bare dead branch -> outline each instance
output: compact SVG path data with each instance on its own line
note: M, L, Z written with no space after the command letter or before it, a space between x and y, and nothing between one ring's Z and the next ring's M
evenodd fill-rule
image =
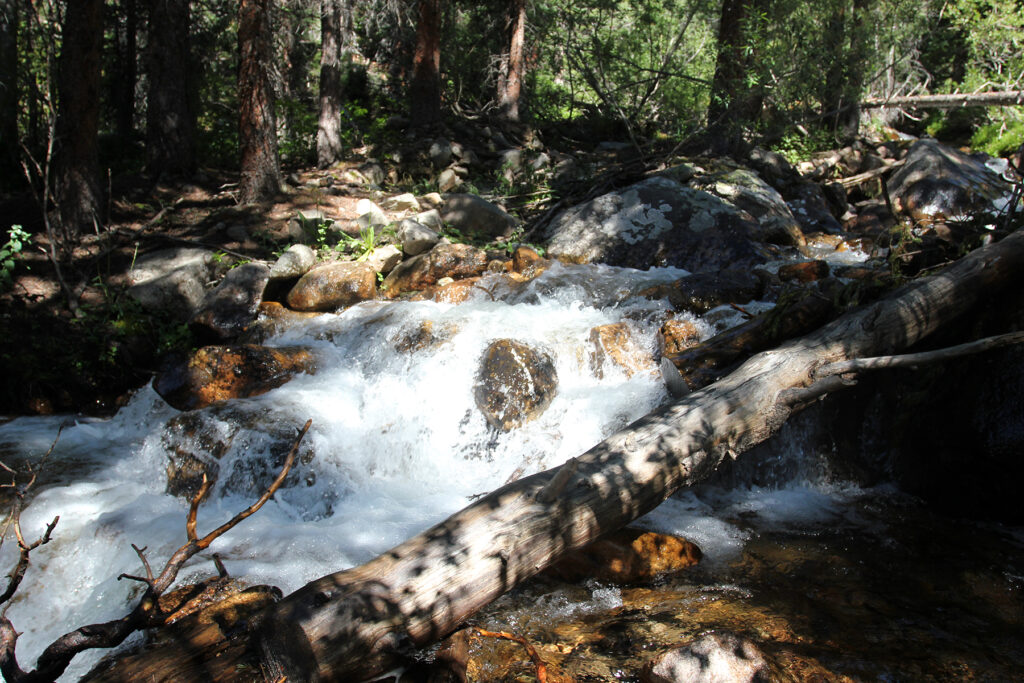
M520 644L526 649L527 653L535 667L537 679L539 683L547 683L547 678L546 665L540 657L536 650L524 637L506 632L494 632L478 628L473 629L479 636L511 640Z
M188 541L196 541L197 537L196 531L197 515L199 505L207 493L210 487L210 483L205 472L202 474L202 483L200 488L191 501L190 508L187 516L186 525L186 533Z
M229 578L230 576L219 554L215 553L212 556L213 561L218 572L220 578Z
M871 370L906 367L933 363L996 349L1024 342L1024 330L993 336L954 346L927 352L856 359L826 364L816 370L815 377L821 378L831 375L865 372Z
M143 549L133 546L143 563L148 578L122 574L120 578L126 578L147 583L147 589L133 610L123 618L103 623L83 626L62 636L49 645L39 657L34 671L24 672L18 664L15 651L18 634L6 616L0 615L0 671L8 683L39 683L52 680L61 675L76 655L88 649L116 647L136 630L158 625L163 621L158 600L174 582L179 572L187 561L206 548L217 538L260 509L281 486L294 463L301 441L313 422L309 419L299 432L277 477L256 502L204 537L197 539L195 530L197 508L209 485L206 481L191 502L186 524L187 541L169 559L158 577L154 578ZM58 519L54 519L38 542L26 548L30 551L47 540ZM15 516L15 528L22 546L19 525ZM215 559L219 571L226 574L222 563ZM7 588L12 596L17 587L16 584Z
M134 544L131 546L141 560L146 571L147 582L151 583L153 580L153 574L148 560L145 555L146 547L140 548Z

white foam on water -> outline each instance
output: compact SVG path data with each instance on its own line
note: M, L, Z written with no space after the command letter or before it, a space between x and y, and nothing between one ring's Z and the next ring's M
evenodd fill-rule
M178 449L203 457L211 443L226 443L214 491L199 510L199 534L217 527L254 501L276 472L300 425L313 419L288 483L256 514L242 522L187 565L181 580L213 575L212 554L219 553L231 575L252 584L269 583L288 593L314 578L364 562L438 522L509 479L553 467L582 452L668 399L655 365L630 376L607 360L598 374L591 369L592 328L627 321L641 346L654 353L659 310L668 304L635 296L641 289L686 275L678 270L629 271L622 269L555 265L542 277L513 289L486 278L474 300L457 306L430 302L369 303L306 320L267 342L270 346L311 346L319 359L317 374L302 375L263 395L194 412L201 435L190 436L172 420L178 415L147 386L111 420L85 420L66 428L46 467L56 473L22 515L26 536L35 538L55 515L62 516L51 543L33 552L32 564L7 614L22 635L17 650L23 668L31 666L43 647L71 628L123 616L140 593L140 583L115 579L120 573L140 574L142 570L131 544L141 545L157 570L184 541L188 501L166 493L169 457ZM707 562L727 561L738 554L759 525L799 525L811 519L827 524L837 513L831 502L838 492L807 484L674 497L642 520L647 527L686 537L702 548ZM489 427L472 397L480 359L489 342L503 338L518 340L550 356L558 376L557 396L536 420L504 434ZM0 426L0 452L13 462L46 452L61 420L21 418ZM551 607L571 610L609 608L622 603L617 589L594 585L589 607L567 600ZM73 680L84 673L103 653L79 655L63 680ZM0 550L0 567L13 567L17 549L9 539ZM719 326L695 319L703 339ZM426 342L410 352L410 340Z
M222 537L186 567L182 580L213 574L212 553L219 553L231 575L250 583L270 583L289 593L315 577L365 562L464 507L474 495L489 492L509 480L558 465L655 408L668 397L653 367L630 376L608 362L600 378L590 369L591 328L628 320L641 345L653 353L657 325L650 314L668 304L633 296L640 289L687 274L677 269L643 272L603 267L560 267L493 302L487 292L460 306L428 302L366 303L334 315L319 315L266 342L271 346L304 345L312 347L320 360L317 374L300 376L266 394L197 411L208 439L231 442L219 461L217 484L199 512L199 534L216 527L250 504L272 477L298 429L308 418L314 421L289 482L264 508ZM169 457L176 447L203 456L203 437L189 437L170 421L178 414L146 387L117 415L106 421L82 421L65 429L46 467L65 468L50 487L38 492L22 516L27 537L36 537L55 515L62 516L51 543L33 552L32 565L7 614L19 632L18 654L23 668L30 667L43 647L71 628L123 616L141 592L139 583L115 578L122 573L139 575L143 570L131 544L143 546L156 571L185 540L186 500L166 493ZM480 357L490 341L512 338L551 356L558 376L557 394L541 417L506 434L491 429L474 403L473 392ZM59 420L22 418L0 426L5 455L21 460L45 452L54 438ZM401 351L401 342L428 323L436 341L417 351ZM82 675L103 653L95 652L77 657L64 680ZM17 548L8 540L0 551L0 567L13 566ZM603 604L616 596L594 593ZM705 337L712 328L698 323Z

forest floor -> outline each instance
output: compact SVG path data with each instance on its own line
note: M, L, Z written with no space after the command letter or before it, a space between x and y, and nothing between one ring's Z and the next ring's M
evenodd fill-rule
M240 207L236 198L237 175L219 171L202 171L187 183L154 185L138 178L111 192L106 228L85 236L61 269L65 287L47 255L49 244L39 209L28 195L7 200L2 208L12 224L23 224L32 237L15 259L12 284L0 294L0 318L5 331L0 340L0 370L6 378L0 396L0 415L67 413L107 414L126 402L132 391L146 382L168 352L189 347L190 334L186 326L172 318L148 313L126 293L130 269L141 254L165 248L192 246L208 249L227 265L253 260L273 260L287 245L288 222L300 211L319 210L344 224L356 217L356 202L373 194L366 188L345 187L342 195L319 190L321 180L344 171L354 160L325 171L309 169L289 173L290 186L271 201Z

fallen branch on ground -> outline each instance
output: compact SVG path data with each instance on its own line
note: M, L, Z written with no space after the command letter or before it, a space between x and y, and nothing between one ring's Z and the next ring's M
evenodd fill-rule
M310 419L299 432L278 475L258 500L227 522L200 538L196 532L198 507L211 485L204 477L202 486L192 499L186 521L186 542L171 556L158 576L154 576L144 549L131 545L141 560L145 573L144 577L123 574L117 578L133 580L146 584L146 589L135 608L125 617L109 622L84 626L62 636L47 647L37 660L35 670L25 672L19 667L15 651L19 635L5 614L0 615L0 672L8 683L39 683L53 680L62 674L76 655L88 649L116 647L135 631L158 625L174 617L162 612L158 600L173 584L185 563L225 533L260 509L282 485L295 460L300 443L311 425ZM28 552L48 541L57 520L53 521L39 541L29 546L25 544L20 531L20 507L17 503L12 517L24 563L18 561L22 577L28 564ZM9 600L17 588L16 583L5 592Z

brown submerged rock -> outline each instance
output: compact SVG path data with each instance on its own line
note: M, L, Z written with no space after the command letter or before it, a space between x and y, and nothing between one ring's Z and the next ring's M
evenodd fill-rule
M702 553L696 545L684 539L674 536L625 527L565 556L548 569L547 573L567 581L578 581L592 578L618 584L626 584L650 581L660 574L679 571L697 564L702 557Z
M787 264L780 267L778 273L780 280L802 283L814 282L828 277L830 270L828 263L822 260L815 260L804 262Z
M659 332L659 343L661 354L679 353L695 346L700 343L699 332L695 323L691 320L685 320L669 319L663 324Z
M539 417L550 404L557 391L557 376L553 361L548 355L510 338L493 341L484 352L474 389L475 402L491 426L502 431L510 431Z
M666 298L676 311L689 311L700 315L720 305L731 303L744 304L763 294L764 286L762 279L748 270L727 269L716 273L699 273L685 277L673 282L653 286L640 292L640 295L649 298Z
M652 371L655 366L650 354L638 344L632 332L632 327L625 322L596 326L591 330L589 340L592 347L590 354L590 367L595 376L599 378L603 377L606 360L621 368L628 378L639 372Z
M190 410L207 406L218 401L259 395L284 384L300 372L312 373L316 371L316 358L309 349L302 347L272 348L254 345L208 346L195 351L187 360L172 366L158 375L154 381L154 389L168 404L180 410Z

